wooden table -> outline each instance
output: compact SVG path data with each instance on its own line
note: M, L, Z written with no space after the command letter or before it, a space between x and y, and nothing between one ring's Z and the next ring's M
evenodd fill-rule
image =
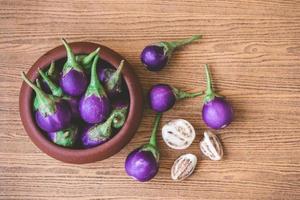
M0 166L0 199L124 199L254 199L300 199L300 23L300 2L279 0L269 1L252 0L244 1L229 0L219 1L165 1L130 0L110 1L79 1L67 0L63 1L37 0L24 1L0 0ZM43 53L60 44L60 37L64 37L71 41L88 41L100 43L110 47L122 54L133 66L145 91L154 83L167 83L188 91L205 90L204 63L210 63L216 89L232 103L235 113L235 120L229 127L218 132L225 148L224 160L217 162L211 161L200 154L198 144L206 127L201 118L202 99L199 98L178 102L174 108L163 115L162 124L177 117L189 120L196 128L197 136L191 147L183 151L172 150L164 144L159 133L159 144L161 151L160 171L152 181L144 184L131 180L124 172L124 160L128 153L148 140L154 116L153 112L147 107L144 113L144 117L134 138L121 152L105 161L82 165L65 164L47 156L31 143L23 128L19 117L18 96L21 83L20 73L27 70ZM145 70L140 63L139 55L144 46L155 41L180 39L193 34L203 34L202 40L175 53L169 65L162 72L154 73ZM187 152L197 154L199 161L195 173L188 179L182 182L175 182L170 179L170 169L176 157Z

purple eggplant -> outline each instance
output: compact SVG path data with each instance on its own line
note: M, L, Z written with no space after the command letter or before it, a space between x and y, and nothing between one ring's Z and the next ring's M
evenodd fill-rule
M71 112L69 107L67 103L61 99L45 93L39 88L30 81L23 72L22 75L22 79L35 91L37 100L37 109L35 113L35 117L37 125L42 129L47 132L54 132L62 129L68 127L71 121Z
M65 129L54 132L52 132L48 133L49 139L54 143L60 146L67 147L73 147L76 143L78 136L78 127L74 125L71 126Z
M77 62L81 64L81 65L89 75L91 69L94 57L99 53L100 48L97 48L96 50L87 55L79 55L75 57Z
M93 62L91 73L91 78L90 83L86 91L86 92L81 98L79 106L79 109L81 117L84 121L91 124L100 123L106 120L111 110L111 107L109 99L106 94L104 89L99 80L97 74L97 63L99 59L99 55L96 55Z
M115 109L111 114L107 120L103 123L96 124L92 126L90 126L90 125L83 129L83 131L81 139L82 144L85 148L89 148L97 146L106 142L111 138L112 134L112 126L114 118L119 117L117 118L122 118L126 117L126 114L127 110L125 109Z
M166 84L159 84L152 86L152 87L149 91L148 97L149 103L151 109L157 112L164 112L172 108L177 100L188 98L191 98L199 96L203 94L203 92L191 93L186 92L178 89Z
M82 66L77 62L73 53L70 47L65 40L66 39L62 39L62 40L67 52L67 60L63 67L62 75L60 81L60 85L63 90L67 95L74 96L78 96L82 95L85 91L87 87L88 83L88 79L84 71Z
M232 122L233 118L233 110L230 104L223 98L214 92L212 85L212 80L208 65L205 65L206 76L207 82L207 88L205 93L204 104L202 110L202 117L207 126L214 129L218 129L223 128L227 126Z
M196 40L200 39L202 37L199 35L195 35L191 37L183 40L168 42L161 42L154 44L149 45L144 48L140 56L141 61L149 71L158 71L165 67L167 64L171 56L174 51L175 50L180 47L191 43Z
M79 108L79 99L76 97L68 96L63 93L62 89L51 80L43 71L39 69L39 73L41 76L43 81L48 85L50 90L52 94L53 95L57 97L61 97L63 100L67 101L70 107L72 113L72 117L73 119L77 119L80 117Z
M148 144L143 145L140 147L131 152L126 159L125 163L125 167L126 173L134 179L143 182L151 180L157 173L159 168L159 150L157 146L156 135L156 134L162 114L158 113L155 119L155 121L150 140Z
M100 68L99 73L98 71L98 76L104 87L107 93L110 98L113 98L120 95L123 92L124 88L123 81L124 83L121 72L122 72L124 65L124 60L122 60L117 70L115 70L111 68Z

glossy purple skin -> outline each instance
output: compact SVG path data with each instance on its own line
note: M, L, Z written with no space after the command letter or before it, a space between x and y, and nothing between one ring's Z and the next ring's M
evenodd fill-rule
M78 119L80 117L79 106L79 99L75 97L71 97L65 101L69 102L68 103L70 107L72 114L72 118L74 119Z
M87 77L84 73L71 69L68 73L61 77L60 81L60 85L64 92L69 95L72 96L78 96L82 95L85 91L87 87L88 83L88 81Z
M93 95L92 95L88 97L83 96L80 101L79 106L79 110L81 118L86 122L92 124L104 122L107 118L110 113L111 109L110 103L108 98L106 97L100 97Z
M176 99L171 87L169 85L163 84L157 84L150 89L148 97L149 99L149 104L151 109L157 112L164 112L168 110L174 106Z
M71 112L69 106L65 102L61 101L56 103L56 111L54 114L46 116L47 117L43 116L38 110L35 114L35 117L37 125L42 129L47 132L53 132L58 131L62 129L67 127L70 124L71 120Z
M139 181L143 182L148 181L154 177L157 173L159 168L159 165L156 160L152 153L149 151L142 151L138 148L131 152L126 159L125 164L125 169L127 174L133 178Z
M84 148L91 148L99 145L104 143L110 139L102 140L97 140L99 141L93 140L91 139L88 134L89 128L93 127L89 125L87 127L83 128L82 136L81 137L81 141Z
M145 65L148 70L153 71L158 71L162 69L167 64L168 60L168 56L164 54L164 48L156 45L149 45L144 48L140 56L141 62Z
M215 97L215 98L208 102L203 105L202 112L202 117L207 126L214 129L218 129L223 128L229 125L233 119L233 110L230 104L224 100L225 99L219 97Z

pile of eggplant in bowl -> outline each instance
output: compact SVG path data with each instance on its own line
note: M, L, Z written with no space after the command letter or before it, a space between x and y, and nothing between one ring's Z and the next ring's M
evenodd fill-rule
M22 73L23 83L20 91L19 102L21 119L24 127L31 140L44 152L50 156L61 161L71 163L87 163L102 160L115 154L123 148L130 140L134 135L142 118L143 104L142 90L138 80L131 68L129 63L120 55L107 47L98 44L86 42L77 42L68 44L63 38L62 45L51 50L38 59L35 64L31 67L27 74Z

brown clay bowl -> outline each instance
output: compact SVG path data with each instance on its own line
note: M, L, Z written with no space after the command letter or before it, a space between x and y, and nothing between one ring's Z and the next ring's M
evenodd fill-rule
M130 100L130 106L126 122L119 132L111 139L107 142L94 148L86 149L70 149L58 146L50 141L44 136L43 132L39 129L34 121L33 113L32 111L33 91L24 81L21 87L19 98L19 102L20 116L24 127L28 135L35 145L45 153L58 160L69 163L89 163L105 159L119 152L131 139L134 135L138 127L142 117L143 105L142 89L136 76L132 70L129 63L126 60L122 73L128 88ZM94 43L82 42L69 43L75 54L88 54L100 46L100 58L110 63L113 67L117 68L120 62L124 58L120 55L107 47ZM38 68L44 69L48 67L52 61L58 61L66 58L66 53L65 49L62 45L51 50L39 58L27 73L28 78L33 81L38 77Z

